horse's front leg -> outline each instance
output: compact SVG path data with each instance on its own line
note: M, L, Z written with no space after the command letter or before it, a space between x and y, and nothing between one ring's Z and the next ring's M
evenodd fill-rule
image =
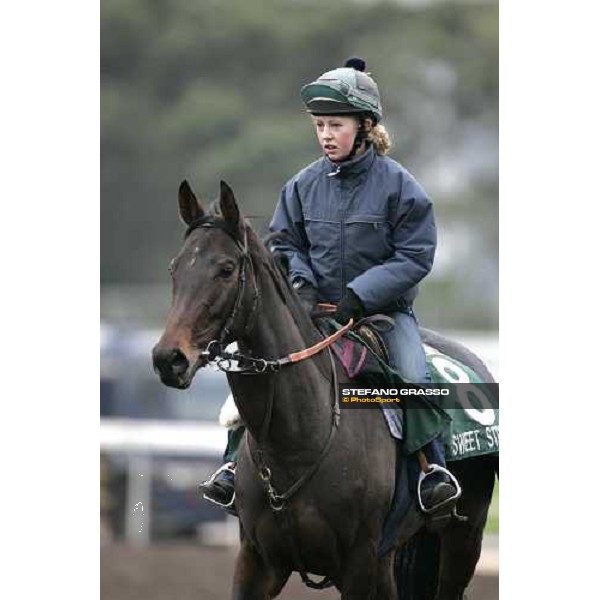
M378 577L380 576L379 561L374 543L370 540L365 540L354 547L345 563L342 577L341 594L341 600L395 600L397 596L381 596L377 593L381 587L389 587L379 585Z
M280 593L288 578L290 573L279 572L268 566L260 555L247 539L241 541L241 547L236 559L234 574L232 600L269 600L276 597Z

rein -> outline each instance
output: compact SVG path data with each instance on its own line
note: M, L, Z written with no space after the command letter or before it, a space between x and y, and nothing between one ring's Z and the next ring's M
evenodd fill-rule
M331 335L312 346L303 350L291 353L279 359L269 359L257 358L242 354L238 351L232 352L225 351L219 341L215 340L211 341L200 355L207 357L210 362L215 362L220 371L248 375L278 372L284 366L298 362L314 356L330 346L352 328L354 323L351 319L347 324ZM231 363L235 360L239 365L234 368Z
M250 455L255 463L272 511L284 534L287 538L291 550L293 562L304 584L308 587L314 589L325 589L335 584L327 575L320 581L314 581L309 577L299 552L292 530L291 517L287 508L289 500L316 474L330 449L340 421L339 392L337 382L337 373L331 348L327 346L333 376L332 381L334 392L332 406L332 421L329 436L317 459L308 470L283 493L278 493L271 482L272 473L266 463L261 445L267 436L272 414L273 400L273 395L269 396L269 401L261 430L260 437L257 441L256 460Z
M260 437L257 441L259 445L257 449L257 460L259 472L259 476L264 483L271 508L276 512L281 511L284 507L286 502L315 474L326 455L332 443L335 432L340 420L339 393L337 383L337 374L331 349L328 349L333 376L332 383L334 390L332 406L332 425L328 439L317 460L310 469L305 472L300 478L283 493L279 494L271 484L271 471L268 467L264 459L264 454L260 446L266 439L268 432L271 418L273 402L273 397L271 394L261 429Z

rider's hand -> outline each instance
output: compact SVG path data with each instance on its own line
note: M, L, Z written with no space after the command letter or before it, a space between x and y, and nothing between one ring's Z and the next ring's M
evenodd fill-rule
M345 326L352 317L355 323L363 317L365 313L364 305L360 299L351 288L347 288L346 294L342 298L337 307L337 309L333 316L336 321Z
M302 304L306 311L310 314L315 310L317 303L318 293L316 288L309 282L303 279L298 279L293 282L293 287L300 298Z

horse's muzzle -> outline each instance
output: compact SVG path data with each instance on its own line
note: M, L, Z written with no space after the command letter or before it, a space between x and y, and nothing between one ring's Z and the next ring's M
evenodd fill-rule
M155 372L159 375L161 380L165 385L181 389L189 387L192 378L189 376L190 364L186 356L179 348L173 347L163 347L156 345L152 352L153 365Z

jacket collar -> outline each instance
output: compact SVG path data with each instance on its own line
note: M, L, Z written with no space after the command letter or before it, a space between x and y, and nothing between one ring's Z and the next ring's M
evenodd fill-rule
M366 150L363 154L356 156L349 160L340 162L333 162L328 157L324 156L324 163L328 176L349 177L357 176L370 168L375 158L375 151L373 145L369 144Z

